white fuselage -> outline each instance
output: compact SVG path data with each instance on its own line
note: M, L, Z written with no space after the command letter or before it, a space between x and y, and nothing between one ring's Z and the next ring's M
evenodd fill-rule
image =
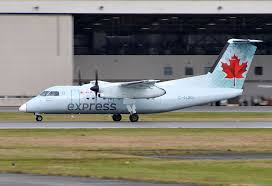
M155 113L171 111L181 109L183 108L231 98L238 96L242 94L242 89L228 88L215 88L207 86L206 81L201 82L207 75L175 80L156 83L156 87L164 89L166 93L160 97L143 99L104 98L96 97L95 96L94 92L90 91L90 83L82 86L58 86L47 89L49 91L55 90L60 92L60 96L38 96L26 103L26 112L41 113L71 113L94 114L127 114L132 112L141 114L148 113Z

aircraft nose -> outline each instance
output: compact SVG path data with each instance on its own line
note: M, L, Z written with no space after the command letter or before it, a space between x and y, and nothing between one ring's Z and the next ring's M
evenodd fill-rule
M26 103L24 104L19 107L19 111L22 112L26 112L27 108Z

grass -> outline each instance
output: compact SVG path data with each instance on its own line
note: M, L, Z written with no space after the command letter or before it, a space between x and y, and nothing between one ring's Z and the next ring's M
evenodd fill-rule
M0 172L27 173L56 175L89 176L101 178L124 179L142 181L149 181L173 183L190 183L212 185L268 186L272 184L272 160L228 160L224 161L206 160L186 160L164 159L152 158L151 155L171 155L222 153L233 153L237 152L242 153L272 153L272 129L67 129L63 130L59 129L27 129L23 130L0 130Z
M41 159L10 161L0 161L1 165L1 172L29 173L38 174L60 175L71 176L94 176L100 178L123 179L141 181L161 182L170 183L189 183L211 185L236 185L250 186L254 185L270 186L272 182L271 171L272 173L272 160L235 161L187 161L181 160L177 161L171 160L162 160L143 158L144 159L130 158L104 158L98 159L87 158L79 160L66 160L59 159L45 160ZM10 165L15 162L15 166Z
M140 114L140 121L238 121L236 120L243 121L272 121L272 112L214 112L167 112L169 113L151 114ZM44 114L44 121L112 121L111 115L87 114L76 114L72 115L68 114ZM30 113L0 113L0 121L34 121L35 119L34 115ZM124 115L123 121L128 121L128 115Z

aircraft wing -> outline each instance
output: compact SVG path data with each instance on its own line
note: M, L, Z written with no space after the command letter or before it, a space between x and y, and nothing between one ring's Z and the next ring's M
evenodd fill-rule
M120 84L121 87L130 88L149 88L155 85L155 83L159 82L161 80L142 80L138 81L126 82Z
M112 83L110 86L101 88L100 95L100 97L105 98L121 98L134 99L153 98L161 96L165 94L166 92L165 90L155 85L160 80L139 80L141 81L137 81L118 83Z

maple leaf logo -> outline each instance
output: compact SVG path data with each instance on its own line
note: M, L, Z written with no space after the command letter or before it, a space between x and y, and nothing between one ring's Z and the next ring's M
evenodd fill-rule
M235 79L238 78L244 78L243 75L243 73L247 71L246 69L247 67L247 63L249 62L245 62L240 64L240 59L234 54L229 60L229 64L227 63L222 63L223 72L227 73L225 78L229 78L230 79L234 78L234 87L235 85Z

